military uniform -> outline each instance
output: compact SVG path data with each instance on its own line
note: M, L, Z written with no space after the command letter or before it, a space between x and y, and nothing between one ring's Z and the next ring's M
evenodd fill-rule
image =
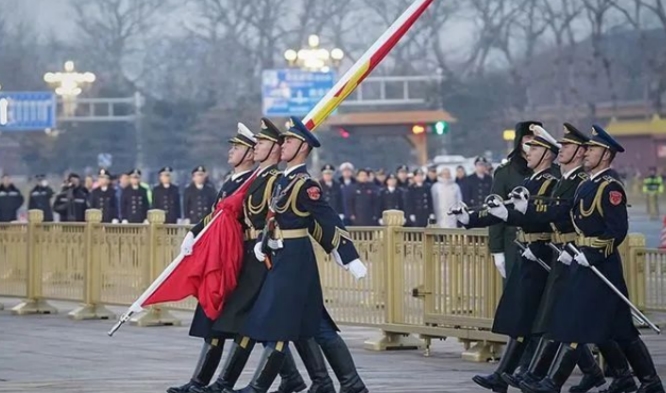
M183 206L185 218L189 219L192 222L198 222L211 212L211 210L216 200L214 189L210 186L203 184L200 189L193 182L184 189L183 202ZM205 167L199 166L192 171L192 174L199 172L205 172Z
M465 181L463 182L464 186L461 190L463 197L463 201L470 206L482 205L486 197L491 194L493 180L490 175L484 175L481 177L475 173L474 173L466 177ZM487 160L482 157L478 157L475 161L475 165L480 163L483 164L487 164Z
M342 189L340 183L333 179L329 184L323 181L320 181L320 185L322 189L322 195L325 201L340 215L344 218L345 210L344 205L344 201ZM322 173L326 172L333 173L334 169L332 165L325 165L322 169Z
M386 186L381 189L378 197L377 210L377 217L381 218L384 211L389 210L396 210L405 211L405 200L404 191L396 187L397 188L390 189ZM393 174L388 177L394 179L397 181L397 177Z
M111 223L113 220L118 218L118 203L115 190L110 184L103 189L101 186L91 190L89 203L91 209L98 209L102 211L102 223ZM105 177L110 180L110 175L106 169L100 169L98 176L101 177Z
M351 194L349 203L352 222L353 226L376 226L378 222L377 209L376 210L377 198L378 196L376 187L373 183L367 182L357 182L355 185Z
M54 218L51 204L51 200L54 194L54 192L51 187L38 184L30 192L28 206L28 210L41 210L44 215L44 222L52 222ZM41 182L46 177L43 175L39 175L35 177L37 181Z
M0 222L10 222L17 219L17 213L22 204L23 204L24 198L19 189L14 186L14 184L10 184L7 187L0 183Z
M428 226L430 220L435 220L434 208L430 186L424 183L420 185L414 184L408 187L406 193L406 201L405 205L409 226L416 227L424 227ZM419 169L416 172L422 173Z
M153 208L165 211L165 224L175 224L181 217L181 204L179 188L174 184L166 184L160 183L154 187L152 193L153 197ZM168 167L164 167L159 172L159 174L172 174L172 168Z
M121 198L121 215L124 222L125 220L129 223L143 223L147 218L147 214L150 204L148 197L147 190L143 187L139 185L136 188L130 185L123 190ZM142 172L136 168L127 174L131 177L140 177Z

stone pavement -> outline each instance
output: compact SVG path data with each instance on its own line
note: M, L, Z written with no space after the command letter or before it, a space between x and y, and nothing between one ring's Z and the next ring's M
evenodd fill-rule
M106 334L113 321L72 321L64 315L76 305L69 303L51 302L62 312L58 315L12 316L9 310L18 300L0 298L5 307L0 313L0 392L97 393L163 393L167 387L186 382L190 376L200 349L200 341L187 336L190 313L175 313L184 320L184 327L163 327L141 328L125 325L111 338ZM371 352L363 349L363 342L368 338L376 336L379 332L371 328L344 328L343 336L350 348L362 376L372 393L386 393L485 392L470 381L474 374L492 372L495 364L481 364L462 361L459 356L463 346L454 339L433 342L431 357L424 357L422 351ZM666 340L647 332L646 341L653 354L661 375L666 377ZM255 351L238 385L243 386L252 376L260 351ZM298 366L307 380L303 366L296 355ZM118 314L125 309L116 307L112 310ZM577 374L572 380L580 379Z

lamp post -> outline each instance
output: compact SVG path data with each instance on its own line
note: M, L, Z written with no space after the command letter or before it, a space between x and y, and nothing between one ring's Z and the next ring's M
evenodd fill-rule
M96 79L96 75L90 72L80 73L75 71L74 62L70 60L64 63L64 72L47 72L44 76L44 81L55 86L55 93L62 98L63 104L63 112L66 117L71 117L74 113L76 109L76 97L82 93L82 86L93 83Z

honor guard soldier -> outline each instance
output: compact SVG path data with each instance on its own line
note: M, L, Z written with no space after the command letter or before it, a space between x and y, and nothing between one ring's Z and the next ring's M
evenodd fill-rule
M159 170L159 179L160 183L153 188L153 208L165 211L166 220L165 221L166 224L175 224L181 217L181 205L180 194L178 186L171 183L172 168L167 166Z
M434 220L435 218L431 191L429 186L424 183L424 177L425 175L422 170L418 169L414 171L414 183L408 187L406 195L406 208L409 220L408 222L410 227L424 227L428 226L430 220Z
M101 168L98 173L98 187L91 192L90 199L90 207L93 209L98 209L102 211L102 222L107 223L118 222L118 203L115 190L111 185L111 176L107 169Z
M397 188L397 176L394 174L389 174L386 179L385 186L380 191L379 196L379 200L377 204L378 210L376 214L379 219L379 224L383 226L382 216L384 211L389 210L396 210L405 211L405 201L404 192L400 189Z
M367 392L355 369L347 348L336 332L337 328L323 306L323 298L317 264L309 234L331 254L335 261L353 274L357 279L365 276L367 271L337 213L322 199L321 186L308 175L305 163L310 152L321 145L314 135L297 118L293 116L282 147L282 160L287 162L287 168L277 184L271 200L271 210L274 214L276 227L256 244L254 250L258 260L270 262L272 267L267 274L264 283L242 331L243 336L265 343L266 347L250 385L239 391L243 393L266 393L285 361L289 340L295 343L310 374L312 366L321 368L322 364L314 364L308 356L316 354L319 348L310 340L315 337L325 353L336 354L328 360L341 380L341 392L362 393ZM320 392L319 388L310 387L312 391Z
M204 217L210 213L216 200L216 195L214 189L210 186L206 184L205 179L206 170L203 166L199 166L192 170L192 182L184 191L183 202L185 217L192 223L198 222Z
M320 183L322 190L322 197L339 215L342 220L344 220L344 212L345 214L342 189L341 185L334 178L334 174L335 170L333 166L328 164L321 169L322 179Z
M349 204L352 223L355 226L372 226L376 225L378 221L376 205L378 196L376 186L369 181L368 171L365 169L359 169L357 173L356 183L350 196Z
M38 175L35 177L36 183L30 193L28 207L29 210L41 210L44 215L44 222L53 222L53 211L51 205L51 199L53 198L54 192L48 184L45 175Z
M123 190L121 200L121 214L123 218L123 223L144 223L147 218L147 213L150 205L146 188L142 187L140 184L141 171L138 169L134 169L128 173L130 180L130 185Z
M206 387L210 382L221 360L224 341L224 335L212 330L214 321L206 316L201 306L197 304L189 332L190 336L204 339L204 343L191 380L187 383L179 387L172 387L167 390L168 393L195 393ZM239 122L237 134L228 141L231 145L228 155L228 163L233 166L234 172L222 186L217 195L216 204L237 190L252 174L253 162L253 150L256 140L251 131ZM195 239L213 217L212 212L207 215L188 232L181 245L181 253L185 255L191 255Z
M464 182L464 187L462 190L463 199L466 204L470 206L482 205L486 197L491 194L492 185L493 181L488 172L488 161L483 157L477 157L474 162L475 164L475 173L468 176Z
M568 206L579 184L588 178L582 165L588 139L585 135L569 123L564 123L564 135L558 142L562 146L557 157L562 169L562 177L554 187L550 196L551 202L545 206L540 199L528 204L528 199L514 198L514 209L509 211L510 221L520 223L524 220L549 224L553 230L551 242L560 248L575 240L576 235L568 210L555 215L554 206L564 203ZM553 263L547 280L533 328L533 334L541 338L527 369L523 373L511 374L503 373L502 378L510 385L519 389L525 384L532 384L541 380L546 374L559 346L551 337L550 331L551 321L555 318L569 318L569 315L554 316L554 306L560 298L569 276L569 263ZM603 373L589 348L584 347L578 365L584 375L580 383L569 390L573 393L584 393L605 383ZM515 196L524 196L522 193Z
M555 393L560 391L584 350L586 344L597 344L614 374L614 379L606 391L616 393L633 391L636 387L631 373L626 365L624 357L607 356L602 348L617 343L641 384L637 393L663 393L664 389L648 350L634 325L630 308L590 267L594 267L627 298L628 294L618 247L626 239L628 228L627 197L622 184L616 177L609 175L609 168L616 155L625 149L601 127L594 125L584 160L584 165L590 176L580 184L569 206L564 207L565 212L568 207L577 235L574 246L581 252L571 256L570 247L563 250L559 260L571 263L571 273L569 281L556 305L556 315L567 317L554 318L551 322L552 338L561 344L546 377L537 384L521 384L527 393Z
M485 388L497 392L506 392L509 384L501 377L505 373L511 376L519 365L523 368L528 367L538 340L533 335L532 329L550 268L542 266L540 262L550 261L552 254L547 244L551 237L551 229L548 223L535 223L526 218L518 220L508 210L499 196L491 196L488 201L488 209L469 214L463 209L457 211L460 222L468 228L483 227L503 221L511 225L521 225L517 238L525 247L522 257L509 273L507 282L496 310L492 328L492 332L509 336L509 340L495 372L487 376L476 375L472 381ZM535 138L528 142L527 165L534 173L524 181L523 186L530 195L545 196L550 194L557 181L550 173L550 168L559 151L560 146L554 138L539 126L531 126L531 131L536 134Z
M59 214L61 222L81 222L85 221L85 212L88 207L88 203L89 195L87 190L81 185L79 175L74 173L69 174L65 185L59 194L55 197L53 211Z
M24 201L24 198L20 191L12 182L9 175L4 174L2 177L2 182L0 185L0 222L10 222L17 219L17 213Z

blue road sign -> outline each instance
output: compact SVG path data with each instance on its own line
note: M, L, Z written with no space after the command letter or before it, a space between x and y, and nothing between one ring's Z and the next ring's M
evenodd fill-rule
M317 103L335 84L335 72L314 72L297 69L282 69L280 70L264 70L262 74L262 104L264 116L284 117L293 116L305 116Z
M56 124L56 103L55 94L51 92L8 92L0 91L0 131L19 131L42 130L49 128L55 128Z

